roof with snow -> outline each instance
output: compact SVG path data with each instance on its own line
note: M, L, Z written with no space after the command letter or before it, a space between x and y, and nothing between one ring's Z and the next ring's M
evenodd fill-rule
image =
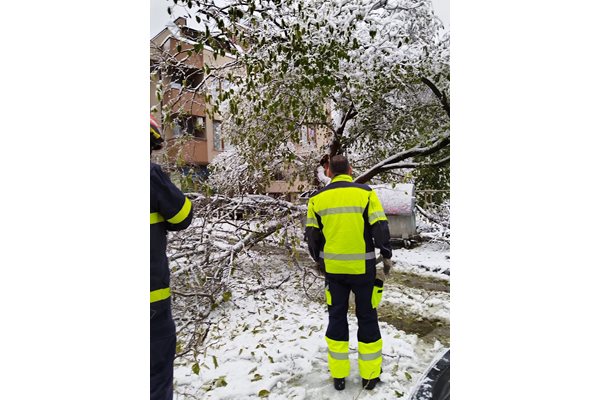
M172 37L181 42L193 45L200 43L193 40L185 35L183 31L183 27L189 30L198 32L198 30L190 27L186 27L187 21L184 17L179 17L174 21L168 22L163 30L162 30L151 39L151 42L158 38L162 34L166 31L168 31L170 37ZM204 45L203 48L206 50L214 53L214 49L208 45ZM236 44L234 44L237 50L241 52L243 51L242 47ZM226 53L225 56L231 58L236 58L232 53ZM161 47L164 43L164 42L159 44Z

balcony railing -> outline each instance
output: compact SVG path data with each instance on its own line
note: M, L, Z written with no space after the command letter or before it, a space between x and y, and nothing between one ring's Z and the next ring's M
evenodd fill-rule
M178 113L185 113L198 116L204 116L206 110L204 94L199 92L194 92L183 90L181 91L175 88L171 88L166 91L164 95L164 103Z
M207 142L205 139L189 138L190 139L176 141L172 140L168 148L168 157L175 161L179 160L186 164L200 164L205 165L209 163L209 156Z

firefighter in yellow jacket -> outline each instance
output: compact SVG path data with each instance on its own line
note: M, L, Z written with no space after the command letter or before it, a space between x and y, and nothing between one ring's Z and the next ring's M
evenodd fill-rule
M371 391L380 380L382 357L382 341L379 329L376 308L382 296L382 282L376 279L376 260L375 247L379 248L384 260L384 273L390 273L392 255L388 223L382 206L375 192L367 185L354 183L351 175L352 169L346 157L338 155L331 158L327 172L332 182L309 199L306 226L306 237L310 253L326 276L326 298L329 315L329 322L325 337L328 348L328 362L335 389L342 391L345 387L345 378L350 374L349 347L349 334L347 316L350 291L354 292L358 325L358 363L363 387Z

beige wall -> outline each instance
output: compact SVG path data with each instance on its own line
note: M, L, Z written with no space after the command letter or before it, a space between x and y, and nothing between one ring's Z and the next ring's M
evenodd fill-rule
M159 109L163 105L168 105L176 110L192 115L205 117L205 125L206 139L194 138L180 148L173 148L168 151L169 155L174 156L178 152L186 163L200 165L207 165L221 152L214 149L214 136L213 119L207 115L207 107L211 107L205 103L203 92L181 91L177 88L170 88L168 82L164 82L162 104L158 100L156 94L156 81L150 80L150 106ZM175 56L181 60L186 59L185 64L194 68L203 68L205 63L210 66L221 66L234 60L230 57L215 56L211 50L205 48L201 54L187 55L186 51L194 47L190 44L179 41L171 36L170 32L166 29L154 37L152 41L156 46L164 44L163 50L176 55L176 47L180 42L182 54ZM168 147L170 142L173 146L174 137L173 128L164 126L163 131ZM156 57L157 52L151 44L150 57ZM222 116L215 114L215 120L222 121Z

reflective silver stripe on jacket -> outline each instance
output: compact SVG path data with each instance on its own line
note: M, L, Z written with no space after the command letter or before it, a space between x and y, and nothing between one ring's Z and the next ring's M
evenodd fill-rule
M318 227L318 222L316 218L314 218L308 217L306 220L306 225L317 225Z
M319 252L319 256L324 259L337 260L364 260L375 259L375 252L362 253L354 254L343 254L329 253Z
M328 208L321 210L317 212L316 213L322 216L329 215L347 213L358 213L362 214L364 212L364 208L357 206L349 206L345 207L340 207Z
M377 211L368 215L369 222L371 225L373 221L379 218L386 218L384 211Z

